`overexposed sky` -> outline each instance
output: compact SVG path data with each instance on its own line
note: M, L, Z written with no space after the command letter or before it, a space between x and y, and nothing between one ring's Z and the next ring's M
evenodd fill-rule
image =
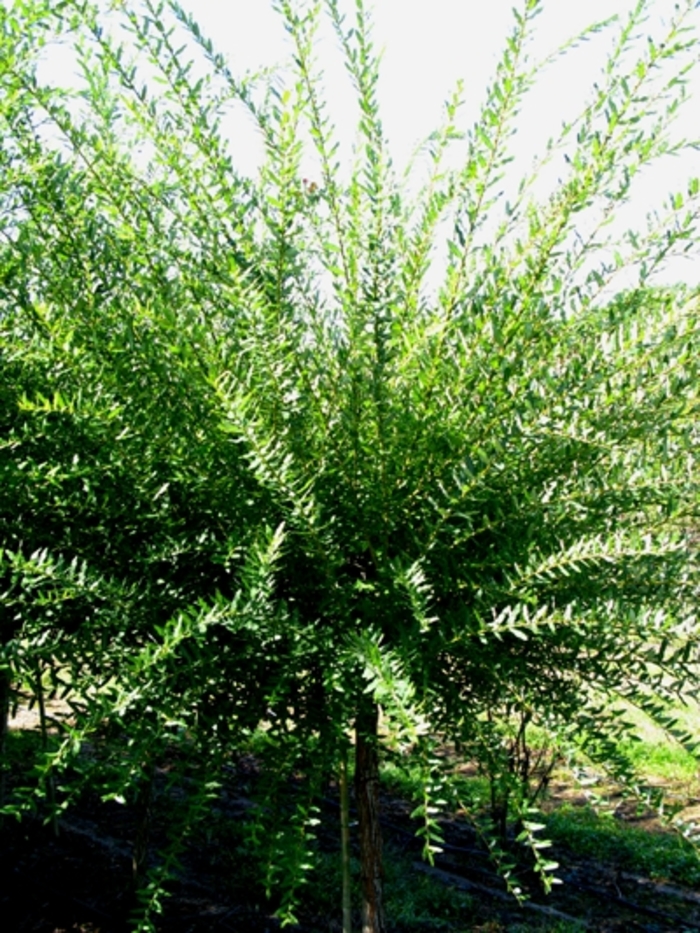
M383 123L396 169L403 171L414 148L440 123L444 102L460 78L465 79L466 101L462 114L465 130L476 117L508 36L514 27L513 6L522 7L520 0L373 0L366 0L373 18L375 47L382 52L380 95ZM545 70L527 98L517 123L518 131L511 141L514 158L513 186L544 150L549 137L557 135L563 120L575 117L590 98L593 82L599 79L620 25L614 24L567 53ZM230 60L234 73L284 61L293 46L270 0L180 0ZM623 23L636 0L544 0L529 49L534 65L590 25L617 14ZM683 189L688 178L700 175L700 150L664 161L645 172L622 216L620 227L643 226L651 208L660 208L669 191ZM357 113L336 37L330 28L320 32L317 51L331 113L348 156L351 150ZM700 138L700 66L689 84L691 96L681 111L674 130L675 137ZM640 50L649 34L661 40L674 12L674 0L651 0L647 20L639 30ZM263 152L243 123L232 131L236 161L244 170L253 171ZM672 262L667 273L668 280L700 281L698 264L687 259ZM340 0L350 26L354 10L353 0ZM700 8L695 9L692 20L700 30Z
M460 77L465 81L466 102L461 114L465 131L476 117L506 40L515 25L512 6L522 7L522 0L365 0L373 15L375 48L383 53L379 92L383 123L395 167L402 172L415 146L440 124L444 103ZM568 53L544 71L528 97L517 122L518 133L511 139L514 184L544 150L549 137L556 135L564 119L575 117L590 98L592 85L599 77L619 27L615 24ZM234 74L284 63L292 53L292 43L271 0L179 0L228 60ZM592 23L619 14L623 21L636 0L544 0L529 50L534 64ZM338 128L342 155L350 157L358 114L336 37L328 25L321 30L316 47L331 118ZM639 225L652 207L659 207L669 191L683 189L686 178L700 175L700 149L649 170L637 186L626 226ZM236 166L246 174L254 174L263 157L261 140L248 114L232 112L222 128L230 140ZM690 95L673 130L677 137L700 138L700 66L689 84ZM648 33L660 39L674 10L675 0L650 0L648 20L639 31L642 46ZM668 276L699 281L700 270L689 270L687 259ZM351 26L355 0L339 0ZM700 3L691 17L700 30ZM306 173L312 177L315 169L312 155Z
M516 0L373 0L366 0L374 22L375 47L383 53L381 91L384 124L396 163L401 167L412 147L438 124L443 103L459 77L465 80L469 106L464 116L471 121L514 23L512 8L523 5ZM229 56L235 72L281 62L291 51L291 43L270 0L181 0L222 52ZM563 118L572 116L585 99L587 90L599 75L615 33L615 25L570 53L549 70L533 95L535 102L519 132L529 141L556 130ZM544 0L542 13L538 16L531 50L535 62L592 23L617 14L624 18L634 4L634 0ZM323 31L318 46L319 59L325 71L327 89L336 120L352 113L352 102L337 43L331 31ZM658 36L674 7L674 0L659 0L650 4L651 14L643 31ZM700 95L686 109L687 133L700 133ZM351 24L354 2L340 0ZM700 28L700 9L693 18ZM700 81L696 75L693 86L700 91Z

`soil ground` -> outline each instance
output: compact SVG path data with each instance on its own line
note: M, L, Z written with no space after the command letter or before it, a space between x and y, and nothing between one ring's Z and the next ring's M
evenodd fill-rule
M402 865L410 885L419 885L426 875L450 891L465 891L464 908L448 919L414 917L392 922L392 933L428 933L439 929L451 933L485 933L574 930L576 920L582 929L602 933L689 933L700 928L700 893L676 884L623 871L614 859L600 860L555 847L547 852L563 867L556 873L564 883L547 896L534 891L529 902L520 907L494 871L470 826L457 816L444 820L445 848L432 868L422 862L408 803L385 795L382 814L387 860ZM61 819L57 834L38 818L15 822L6 819L1 829L0 870L0 931L8 933L125 933L132 928L129 919L135 904L131 879L131 861L137 821L136 809L87 794ZM154 919L156 933L272 933L280 927L234 832L250 803L247 794L256 771L255 761L246 757L228 767L205 829L195 832L184 850L162 914ZM340 933L339 911L311 897L308 907L301 907L298 929L312 933ZM154 854L163 838L173 801L164 774L157 773L150 850ZM328 854L337 851L338 801L334 787L329 787L324 800L319 844ZM652 818L620 809L620 818L647 821L649 832L661 831ZM572 796L569 786L555 788L554 800ZM12 723L23 730L34 726L31 715Z

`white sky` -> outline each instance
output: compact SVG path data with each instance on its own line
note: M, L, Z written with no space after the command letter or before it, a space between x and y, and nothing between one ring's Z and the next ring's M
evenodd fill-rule
M367 0L374 23L375 48L383 52L380 92L383 122L396 168L403 170L414 147L437 126L443 114L443 103L460 77L466 81L467 104L462 112L465 130L475 117L508 35L514 27L513 6L521 7L521 0L373 0ZM543 80L534 88L518 120L518 132L512 141L517 169L527 171L535 155L542 152L548 138L557 133L563 120L577 114L586 101L593 82L599 77L618 27L614 25L568 54L543 74ZM275 64L288 56L292 44L269 0L180 0L231 61L234 72ZM538 16L531 50L534 62L541 59L588 26L616 14L625 17L635 0L545 0L543 12ZM700 150L661 164L647 174L624 218L624 226L642 224L651 206L660 207L662 199L691 175L700 175ZM332 115L349 152L354 134L354 101L335 37L330 30L321 34L318 50ZM695 74L690 88L694 98L687 102L675 129L679 137L700 137L700 74ZM674 0L658 0L650 5L650 16L642 31L660 38L674 7ZM252 170L261 152L242 126L235 149L238 164ZM699 262L677 261L667 271L668 280L700 281ZM341 3L351 22L354 7L352 0ZM700 29L700 9L695 9L694 22Z
M522 7L521 0L373 0L365 0L373 13L375 47L383 52L380 98L383 122L396 168L402 171L414 147L440 124L444 103L459 77L465 80L468 102L461 114L466 130L477 114L507 36L514 26L512 6ZM544 73L518 119L518 132L511 142L519 174L528 169L534 155L543 152L548 137L556 134L563 120L577 114L587 99L593 82L599 77L616 30L616 25L569 53ZM291 53L292 44L270 0L179 0L228 59L234 74L283 63ZM545 0L543 13L538 17L531 50L535 62L590 24L617 13L625 16L635 0ZM320 34L317 51L333 119L347 154L351 152L355 120L354 99L335 37L330 28ZM683 180L700 173L700 151L694 151L647 174L633 204L633 216L625 226L641 222L652 205L660 207L662 198L672 189L684 188ZM254 173L263 153L250 119L233 120L227 130L237 166L245 172ZM676 125L677 136L700 137L700 74L695 74L691 84L692 98L686 104ZM674 0L656 0L642 32L658 36L673 12ZM687 262L673 267L669 279L700 280L697 262L695 275ZM354 0L340 0L351 24ZM700 3L692 16L700 29ZM313 175L313 162L307 172Z
M373 0L365 0L373 15L375 47L383 52L381 89L384 123L398 164L418 140L434 129L440 117L442 105L458 78L464 78L471 104L478 105L504 46L504 39L514 25L512 8L521 6L520 0ZM222 52L229 56L235 72L283 61L292 45L270 0L181 0ZM582 102L591 83L598 76L613 35L613 27L559 61L537 96L543 103L535 119L547 131L556 130L563 116L571 116L577 101ZM590 24L616 14L624 15L634 5L632 0L545 0L543 12L536 21L533 57L536 61ZM333 34L323 33L318 47L331 100L352 101L340 62L340 54ZM656 35L673 9L673 0L657 0L645 31ZM699 109L696 96L695 107L688 105L686 118L689 132L697 131ZM354 4L351 0L344 0L350 25ZM694 19L700 28L700 9ZM344 111L342 106L336 107L335 116ZM537 136L538 125L528 128ZM526 126L519 131L531 135Z

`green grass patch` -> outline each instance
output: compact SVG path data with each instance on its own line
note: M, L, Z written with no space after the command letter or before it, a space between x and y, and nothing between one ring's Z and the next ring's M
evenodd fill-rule
M390 760L383 762L381 769L381 780L383 792L411 802L420 802L423 798L424 774L419 760L408 758L398 764ZM474 774L452 774L445 783L441 795L447 802L447 808L457 808L463 805L477 811L486 805L490 798L489 782L486 777Z
M384 908L390 929L413 933L466 930L474 911L474 903L469 894L446 886L426 875L417 873L412 866L412 858L394 846L386 845L384 853ZM276 909L277 899L267 902L263 882L265 867L259 856L246 842L245 828L242 821L217 822L213 836L218 859L230 879L230 892L265 913ZM298 913L303 929L313 933L326 930L339 919L341 912L341 892L342 886L340 852L320 851L315 845L311 861L313 865L300 892ZM358 860L351 859L352 878L352 900L357 923L361 898Z
M697 780L698 768L698 763L695 757L679 745L669 742L648 742L644 741L625 743L622 749L639 771L648 777L660 778L672 782L679 782L688 783Z
M399 764L392 760L385 760L381 766L381 784L383 792L410 801L421 799L424 779L420 763L417 759L408 757Z
M628 871L646 875L657 880L665 880L691 886L700 885L700 858L690 843L672 830L656 831L628 825L609 814L600 814L586 807L582 808L564 805L547 815L545 835L556 844L565 845L578 855L585 855Z
M446 886L427 875L416 872L412 866L412 859L393 846L386 846L384 853L384 908L389 928L407 933L429 931L455 931L465 929L474 912L474 900L468 893ZM337 918L340 913L341 876L338 856L322 853L304 894L304 911L319 917ZM362 899L359 884L359 863L352 859L353 885L353 904L356 909Z
M582 933L582 923L557 920L543 920L539 923L533 919L525 923L519 923L509 925L507 929L507 933Z
M698 759L685 749L656 722L642 710L630 704L623 704L626 718L633 727L637 737L637 742L631 739L622 743L621 749L641 772L650 777L656 777L671 781L692 781L698 778ZM700 706L693 699L668 705L668 713L676 719L678 729L684 730L691 736L700 737Z

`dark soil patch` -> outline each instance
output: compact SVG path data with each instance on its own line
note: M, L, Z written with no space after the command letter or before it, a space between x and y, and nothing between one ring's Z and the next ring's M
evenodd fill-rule
M426 874L448 890L465 892L463 909L456 913L414 916L391 921L395 933L533 931L570 931L574 920L584 929L604 933L677 933L700 929L700 894L686 888L626 872L612 861L603 862L555 847L550 854L562 867L557 873L565 882L546 897L532 880L530 903L520 907L490 864L471 827L459 817L443 820L446 845L433 868L422 863L408 804L387 796L382 807L388 860L399 867L405 883L418 885ZM0 928L3 933L123 933L133 928L130 919L136 904L131 877L131 858L137 823L136 809L87 794L60 821L58 836L37 817L18 822L6 819L1 829L0 872ZM153 919L157 933L272 933L279 928L274 903L267 903L257 868L246 853L240 830L251 802L248 796L255 765L247 758L225 769L221 791L202 827L195 830L180 856L180 863L161 914ZM310 889L309 903L299 912L300 930L333 933L340 930L339 893L335 904L327 877L323 899ZM174 799L183 790L168 784L164 771L157 775L151 838L150 867L156 866ZM323 807L318 846L334 864L338 846L338 803L335 789L329 786ZM387 897L392 897L392 881L387 880Z

